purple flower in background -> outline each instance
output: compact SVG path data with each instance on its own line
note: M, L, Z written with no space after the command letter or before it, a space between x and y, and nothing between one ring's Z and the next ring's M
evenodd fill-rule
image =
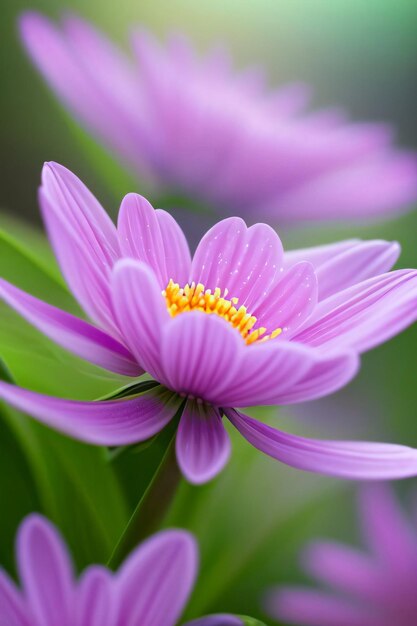
M415 528L415 517L411 524L406 518L388 487L381 485L373 485L362 490L360 496L359 511L364 540L367 547L365 552L331 541L318 541L308 546L302 556L302 568L320 583L325 585L329 590L315 590L303 587L282 587L269 593L266 602L267 612L275 618L283 622L305 626L414 626L417 622L417 534Z
M100 565L89 566L77 581L66 546L57 531L51 523L38 514L32 514L21 523L17 539L17 564L22 588L18 589L5 572L0 570L0 625L8 626L175 626L184 609L196 579L198 557L196 544L191 534L181 530L167 530L156 534L136 548L115 574ZM188 626L243 626L242 620L234 616L214 615L189 622Z
M381 343L399 332L417 318L417 270L388 271L399 256L399 244L380 241L349 241L285 254L277 233L264 223L248 228L240 218L225 219L208 231L199 244L192 259L182 230L167 212L154 209L143 197L130 193L122 200L117 228L95 198L76 176L59 164L49 163L44 167L40 201L49 237L70 289L93 323L86 322L39 300L1 279L0 296L39 330L65 348L107 370L135 377L147 372L157 383L145 393L122 399L85 402L49 397L0 381L0 397L52 427L92 444L116 446L144 441L159 432L176 414L181 415L176 439L177 458L183 474L193 483L203 483L219 473L229 458L230 441L222 419L225 415L250 443L268 455L297 468L341 477L379 479L417 475L417 450L388 444L310 440L278 431L238 411L236 407L298 403L322 397L346 385L357 372L360 353Z
M157 183L158 192L188 196L213 207L223 215L241 215L253 222L260 218L280 223L307 220L367 217L395 213L414 202L417 196L417 157L393 147L391 128L381 124L348 122L339 110L330 109L313 113L302 113L308 99L306 86L297 84L268 92L258 68L251 68L241 73L234 72L228 54L215 48L200 60L191 44L182 36L173 36L164 47L145 31L134 31L132 39L134 61L126 56L90 24L76 17L66 18L60 29L38 13L29 12L23 15L20 22L21 36L30 56L51 87L80 121L98 137L134 171Z

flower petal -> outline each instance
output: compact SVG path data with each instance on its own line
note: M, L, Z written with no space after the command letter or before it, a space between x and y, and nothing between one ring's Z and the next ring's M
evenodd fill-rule
M284 259L285 267L287 268L292 266L299 262L306 261L310 262L316 270L321 266L341 254L354 248L361 243L361 239L353 238L348 240L344 240L334 243L291 250L286 250L284 254Z
M312 315L301 330L293 337L296 341L315 346L334 347L338 349L349 348L362 352L374 347L402 331L417 318L417 270L398 270L375 277L342 291L319 303Z
M16 587L14 583L4 571L0 569L0 624L7 626L32 626L30 612L22 595Z
M138 397L120 400L82 402L46 396L0 381L0 398L19 410L32 416L41 422L72 437L97 445L113 446L130 444L145 440L159 432L175 414L182 400L171 392L162 388L156 388Z
M314 541L303 551L302 560L303 569L318 581L346 594L354 595L365 600L375 600L381 592L381 569L369 555L344 545L328 541Z
M161 370L161 334L164 327L171 319L161 292L158 286L156 277L153 271L145 263L132 259L123 259L116 264L112 277L112 290L113 306L118 323L127 345L145 371L149 372L158 381L165 382Z
M112 580L110 572L103 567L97 566L90 566L83 574L79 584L76 611L77 609L77 626L113 626L116 620L115 608L115 600L112 587Z
M306 626L382 626L385 622L381 621L381 615L375 615L375 609L357 605L352 601L323 592L300 587L283 587L269 593L266 600L266 610L273 618L289 624L302 624Z
M191 396L219 406L224 396L223 391L234 378L242 358L242 354L246 347L237 330L233 328L224 320L217 316L195 311L182 313L173 319L166 325L161 340L161 353L164 373L163 377L166 385L181 394Z
M196 578L198 557L196 544L191 534L180 530L167 530L156 534L137 548L120 569L116 579L118 596L119 616L115 626L124 626L128 624L144 626L174 626L182 613Z
M30 323L55 342L80 357L108 370L127 376L140 376L143 372L127 349L115 339L88 323L68 313L46 303L28 294L0 278L0 298L2 298Z
M130 193L122 200L118 221L119 244L123 256L134 258L147 264L152 268L158 280L161 290L165 288L171 278L182 286L187 283L191 264L191 257L187 242L181 229L175 220L167 212L160 210L155 211L149 202L138 194Z
M35 12L26 10L20 20L20 36L31 58L47 82L63 103L71 109L77 118L107 143L112 149L117 151L129 162L138 167L145 168L143 160L139 154L138 145L143 145L146 133L136 68L121 51L89 24L81 19L72 16L64 21L64 29L57 28L50 20Z
M47 626L73 626L74 594L74 585L72 565L65 545L55 528L44 518L36 514L32 514L24 520L19 529L17 544L17 555L19 572L25 595L35 618L35 622Z
M398 243L381 240L364 241L356 240L351 240L308 249L290 252L285 255L286 263L292 266L294 262L303 259L311 262L315 269L318 281L319 299L322 300L340 291L367 279L389 271L398 259L400 252L400 247Z
M415 199L417 184L417 163L414 155L395 151L391 148L370 158L358 159L356 163L350 163L348 167L326 169L323 174L312 178L302 184L294 185L287 193L283 193L266 207L260 210L261 214L276 219L284 217L287 222L318 220L339 220L343 218L362 219L366 216L373 217L403 212Z
M276 402L278 405L291 404L314 400L333 393L348 384L357 373L360 365L359 356L352 352L348 353L325 355L317 359L309 371L305 374L303 378L296 382L293 386L283 390Z
M369 485L362 488L359 497L362 531L368 545L377 557L381 568L388 568L393 573L407 572L414 576L417 554L417 541L414 527L403 512L400 505L396 500L393 492L387 485Z
M318 357L316 352L301 345L290 342L268 341L248 346L243 344L240 353L234 357L235 363L233 370L234 374L231 379L224 379L223 384L217 389L217 406L239 407L259 405L270 405L279 403L280 398L297 385L315 365Z
M230 456L230 439L225 429L219 412L217 408L192 400L188 400L182 414L176 438L176 453L179 466L182 472L189 482L196 484L201 484L210 480L223 469Z
M247 229L245 222L239 218L234 217L218 222L213 228L209 230L200 242L193 258L190 280L203 283L206 288L214 289L218 287L223 290L228 289L230 297L239 298L239 305L245 305L250 313L265 298L270 291L275 281L280 275L283 262L283 250L281 242L274 230L265 224L257 224Z
M278 328L282 328L283 332L282 338L290 338L301 324L309 317L317 303L317 279L312 265L307 262L299 262L287 270L282 277L274 286L265 300L251 312L258 318L258 323L270 332Z
M391 444L347 441L332 441L309 439L276 430L233 409L225 409L225 413L229 419L239 431L252 445L266 454L286 464L296 468L327 475L360 480L378 480L402 478L417 475L417 450L404 446Z
M119 254L116 228L102 207L83 183L69 170L55 163L48 163L44 166L40 191L40 203L50 239L63 273L72 291L88 315L106 327L113 329L113 323L109 292L109 278L111 269Z

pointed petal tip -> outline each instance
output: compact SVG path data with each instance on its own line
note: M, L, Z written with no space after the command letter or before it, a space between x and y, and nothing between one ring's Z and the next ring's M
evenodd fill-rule
M48 19L41 13L37 11L30 9L31 10L26 10L19 14L17 21L17 26L21 37L25 43L29 39L36 34L36 30L39 26L41 27L48 26L50 23Z
M118 228L120 229L128 218L130 212L138 213L143 215L152 214L156 211L153 206L145 196L135 192L128 192L123 198L121 202L118 217Z
M233 409L225 409L225 413L231 422L250 443L259 450L281 462L301 470L322 474L348 480L375 481L393 480L417 476L417 450L409 447L396 444L377 443L373 442L321 440L303 437L286 433L273 428Z

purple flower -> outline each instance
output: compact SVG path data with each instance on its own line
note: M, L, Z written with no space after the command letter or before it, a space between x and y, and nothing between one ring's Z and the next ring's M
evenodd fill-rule
M83 572L78 581L75 577L72 564L66 547L57 531L51 523L38 514L32 514L21 523L17 538L17 563L22 589L18 589L15 584L4 571L0 570L0 625L8 626L174 626L182 614L196 579L198 558L196 542L191 534L181 530L166 530L155 535L136 548L115 574L100 565L93 565ZM238 617L223 615L215 615L189 622L189 626L243 626L243 622Z
M415 530L415 516L412 523L404 516L391 491L383 485L373 486L362 489L359 502L360 520L364 538L367 548L366 552L330 541L317 541L306 548L302 556L303 569L330 590L316 590L300 587L286 587L270 591L266 601L267 610L271 616L283 622L305 626L414 626L417 622L417 534Z
M250 443L272 457L297 468L342 477L366 479L398 478L417 474L417 450L390 444L310 440L278 431L238 411L236 407L297 403L322 397L347 384L359 369L359 354L396 334L417 318L417 270L388 271L399 255L398 243L349 241L285 254L276 232L263 223L248 228L240 218L228 218L207 231L192 258L180 227L167 212L155 209L140 195L128 194L122 201L117 228L88 189L69 170L51 162L44 167L40 201L49 236L68 285L93 324L77 318L31 296L5 281L0 279L0 297L52 340L83 358L109 370L134 377L146 372L159 384L139 396L104 401L82 402L44 396L0 381L0 397L52 427L90 443L115 446L140 442L158 433L177 413L181 414L176 440L177 459L184 475L193 483L203 483L219 473L229 458L230 441L222 419L225 415Z
M328 109L314 113L302 113L309 97L306 85L290 85L275 92L266 90L259 68L252 68L240 73L234 72L227 52L215 48L200 60L190 43L181 36L172 36L164 47L145 31L137 29L132 38L134 60L127 57L91 25L76 17L67 17L60 29L38 13L23 14L20 24L22 40L35 64L61 100L87 128L91 130L134 171L153 180L164 193L188 196L227 215L240 214L255 222L260 218L275 222L377 216L399 211L416 200L417 194L417 157L393 147L391 128L381 124L348 122L339 110Z

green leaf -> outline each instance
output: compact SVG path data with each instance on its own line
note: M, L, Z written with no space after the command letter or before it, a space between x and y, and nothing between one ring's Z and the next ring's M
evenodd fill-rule
M182 406L174 418L157 437L153 438L150 446L135 453L133 447L131 456L118 457L118 473L124 486L129 485L129 475L131 471L140 478L134 485L134 508L128 523L115 546L109 561L109 565L114 568L118 566L135 546L148 536L159 529L171 505L181 479L181 473L176 462L175 437L179 418L182 411Z
M243 623L244 626L266 626L264 623L256 619L249 617L240 615L236 616L241 619Z
M6 413L7 409L0 404L0 491L2 502L8 504L2 506L1 526L0 561L3 567L13 573L15 563L14 546L16 530L23 517L33 511L40 509L41 505L36 489L36 484L33 478L31 467L26 458L13 430L8 423ZM0 379L11 383L10 374L0 359Z
M71 548L77 565L83 567L92 562L105 562L127 522L127 510L120 486L107 460L107 450L77 442L39 424L34 420L0 403L0 431L6 429L12 442L17 474L12 473L9 459L2 454L0 458L0 477L7 476L11 488L21 483L20 468L25 466L30 477L25 484L34 497L28 499L33 508L39 509L61 529ZM11 379L3 364L0 373L2 379ZM14 513L13 520L18 516Z
M54 254L46 235L41 229L35 225L10 214L6 211L0 211L0 217L1 231L8 234L10 238L31 255L29 256L48 273L54 277L60 284L64 283Z
M19 242L16 238L0 229L0 276L39 298L44 299L53 304L71 312L78 312L79 308L66 287L62 278L56 271L56 266L51 266L50 259L50 251L46 252L46 256L44 262L24 243Z

